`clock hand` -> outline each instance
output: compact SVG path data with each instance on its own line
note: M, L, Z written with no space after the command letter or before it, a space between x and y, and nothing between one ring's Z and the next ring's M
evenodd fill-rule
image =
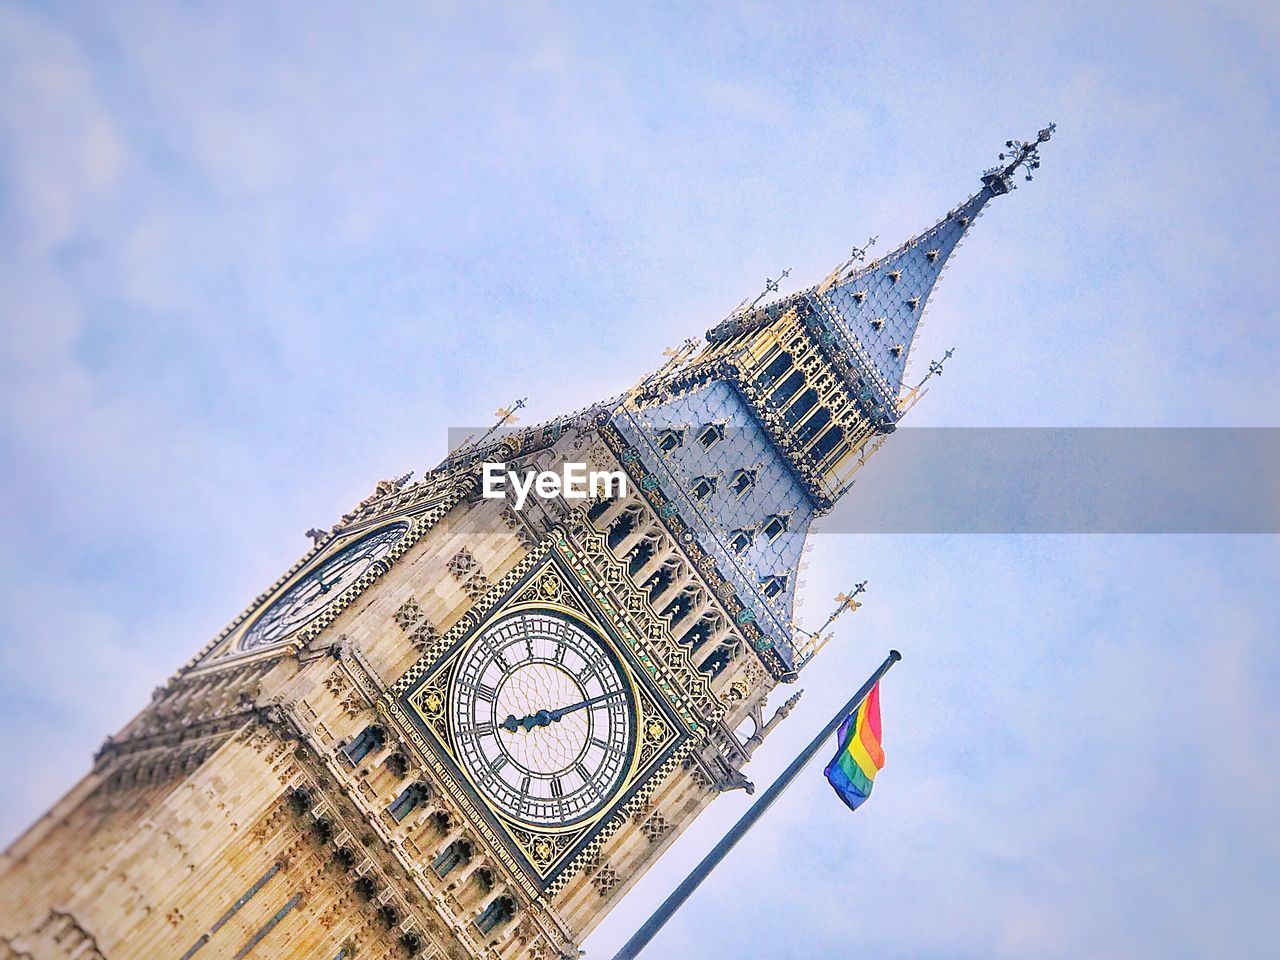
M523 718L517 719L514 715L510 715L502 722L501 727L513 733L522 726L526 732L531 731L538 726L546 726L561 719L566 715L577 710L608 700L620 694L622 691L614 691L574 704L553 710L540 710Z
M614 691L572 705L560 708L549 712L551 721L558 721L564 716L574 711L606 701L620 694L622 691Z

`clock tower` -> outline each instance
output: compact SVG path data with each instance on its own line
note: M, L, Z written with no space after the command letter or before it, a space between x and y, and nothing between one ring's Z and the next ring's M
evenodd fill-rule
M1007 162L983 175L981 190L881 260L851 259L814 287L765 305L745 305L623 395L543 424L467 442L419 480L387 480L328 531L312 531L315 546L174 675L139 715L101 746L91 771L0 859L0 960L467 958L565 958L692 819L725 790L753 789L742 768L795 699L765 717L771 693L796 679L818 645L791 622L800 554L811 524L847 491L851 477L920 394L905 379L913 338L934 284L956 245L991 199L1009 191L1017 168L1033 169L1052 126L1030 142L1011 141ZM626 476L626 492L616 496L530 495L522 505L484 493L485 464L497 463L516 477L579 465Z

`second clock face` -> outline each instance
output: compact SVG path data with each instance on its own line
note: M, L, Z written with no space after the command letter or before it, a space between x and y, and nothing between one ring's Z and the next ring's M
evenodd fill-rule
M635 737L635 702L630 682L603 640L579 622L555 611L517 611L496 621L473 639L460 657L449 694L449 724L458 757L477 789L498 809L517 821L545 827L573 824L596 813L612 800L625 778L633 754Z
M409 531L410 523L400 522L386 526L364 535L315 562L261 612L245 632L240 642L240 650L251 651L274 645L286 639L313 621L350 586L390 552Z

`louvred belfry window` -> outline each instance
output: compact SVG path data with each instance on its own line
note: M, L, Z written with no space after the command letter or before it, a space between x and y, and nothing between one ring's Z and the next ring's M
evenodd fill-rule
M803 444L807 444L815 438L827 425L831 419L830 411L825 408L821 408L802 425L796 432L796 440Z
M827 430L812 447L812 455L817 463L821 463L837 446L843 439L845 433L842 427L836 425Z
M776 388L770 398L772 403L776 407L781 407L805 385L805 377L803 372L797 370L792 373L783 383Z
M788 427L792 427L814 407L818 400L817 390L809 389L796 400L786 411L784 415L784 421Z
M756 378L756 388L763 390L780 380L792 366L793 359L790 353L782 352L765 367Z

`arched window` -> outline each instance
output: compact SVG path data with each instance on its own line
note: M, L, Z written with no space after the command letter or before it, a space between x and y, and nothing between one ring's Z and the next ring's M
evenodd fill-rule
M650 600L656 600L671 584L676 576L678 565L673 562L666 562L648 579L644 586L648 593Z
M733 650L729 645L721 644L715 651L704 660L699 668L701 672L714 678L721 673L733 658Z
M386 769L398 778L405 776L409 768L409 762L407 757L400 751L396 751L389 755L384 762Z
M516 911L516 905L513 899L507 896L497 898L489 903L484 910L474 921L478 929L486 935L513 918Z
M679 592L662 613L663 615L668 616L673 624L679 621L694 607L698 599L698 593L695 588L689 587Z
M451 843L433 860L432 867L438 877L443 878L451 872L469 861L472 854L472 844L468 841L459 837Z
M634 507L626 510L616 519L610 528L607 537L607 542L610 549L616 549L622 542L634 529L641 511L640 507Z
M421 805L430 797L430 790L425 784L415 783L409 785L397 796L387 810L396 822L402 822L408 814Z
M385 732L381 726L373 725L367 727L353 740L342 749L350 763L357 764L372 752L382 748L385 743Z
M437 810L428 818L436 834L442 837L448 834L451 826L451 819L446 811Z
M632 550L628 557L628 572L633 576L637 574L653 557L656 551L655 541L648 539L642 539Z
M699 619L682 638L680 641L693 649L710 638L719 625L718 620L713 613L708 613Z
M593 501L589 507L587 514L590 521L594 524L605 513L613 501L612 498L607 498L603 497Z

